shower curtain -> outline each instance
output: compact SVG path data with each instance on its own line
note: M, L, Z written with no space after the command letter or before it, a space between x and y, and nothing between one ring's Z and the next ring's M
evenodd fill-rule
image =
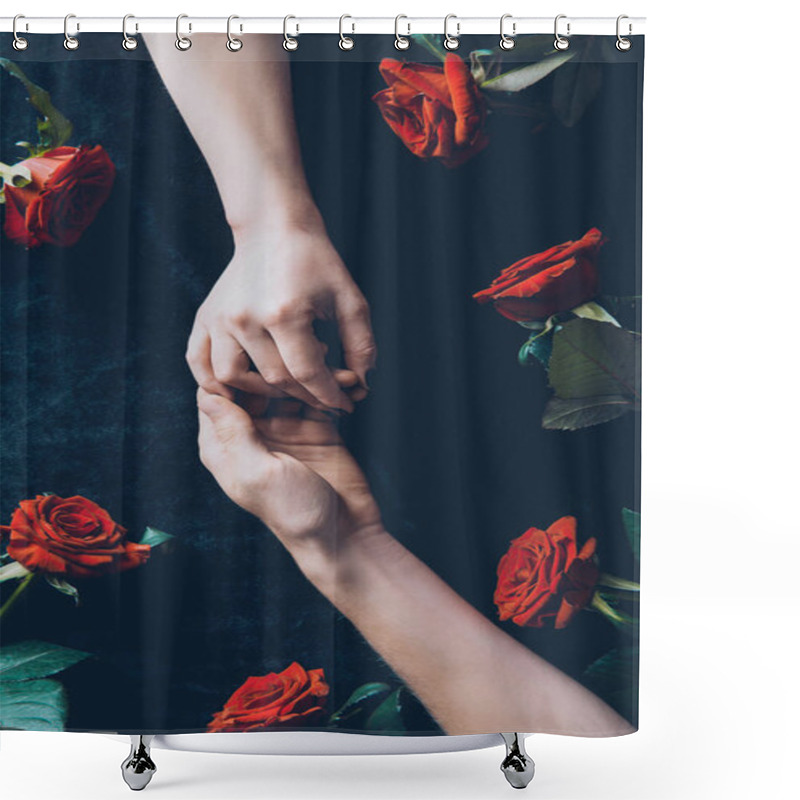
M0 729L128 733L312 730L425 736L512 731L608 737L638 728L641 279L641 125L643 36L621 51L612 35L572 37L566 50L555 49L552 35L517 36L513 49L498 48L497 36L462 36L457 51L443 48L441 36L414 36L402 52L391 35L356 35L346 51L335 35L305 35L288 51L281 36L245 35L237 53L226 48L224 35L197 34L186 52L150 37L125 51L117 34L83 34L78 50L66 51L60 35L32 35L24 52L0 41L0 156L3 191L1 235ZM289 141L286 158L271 155L281 136ZM288 173L289 195L275 188Z

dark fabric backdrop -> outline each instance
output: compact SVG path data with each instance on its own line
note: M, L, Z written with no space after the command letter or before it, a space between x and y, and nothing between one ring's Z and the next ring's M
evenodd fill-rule
M80 582L80 608L41 581L25 594L2 628L4 642L36 637L96 654L59 675L69 695L68 731L199 732L247 676L282 670L295 659L308 668L323 667L332 688L331 711L361 682L399 680L350 625L308 584L278 541L254 518L231 504L197 459L194 383L183 356L194 313L232 254L232 241L210 173L145 52L124 53L116 35L90 34L75 54L64 53L59 36L33 36L24 55L2 42L2 55L20 63L76 124L72 142L102 143L118 168L112 196L76 247L27 250L2 238L2 444L0 517L5 524L20 500L42 492L85 495L102 505L137 539L148 524L177 537L139 570ZM497 563L511 540L531 526L544 528L564 514L577 516L579 541L596 535L602 570L629 577L636 570L620 522L620 509L639 507L639 417L634 414L578 432L543 431L540 414L549 394L543 369L516 364L525 330L470 298L509 263L598 227L609 237L599 258L603 292L639 295L641 47L621 55L604 39L602 90L575 127L551 125L533 134L526 119L491 117L489 148L456 170L424 162L408 152L385 124L370 96L383 87L377 61L397 55L391 37L359 37L353 54L339 51L336 37L304 37L292 65L298 128L311 187L338 249L370 304L380 357L370 396L343 425L344 434L371 481L389 529L471 603L496 622L492 597ZM564 631L524 629L503 622L504 629L577 679L587 664L623 639L601 615L583 613ZM18 81L0 74L0 159L12 161L17 140L34 136L34 114ZM407 722L410 733L442 733L420 705L409 699ZM462 52L496 44L495 37L462 37ZM628 328L639 330L638 310L620 318ZM412 48L408 60L431 60Z

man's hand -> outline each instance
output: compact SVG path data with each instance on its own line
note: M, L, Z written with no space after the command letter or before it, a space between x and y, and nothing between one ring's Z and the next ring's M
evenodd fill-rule
M367 388L366 373L375 364L376 348L371 327L368 304L331 243L320 220L312 217L307 225L279 225L272 229L265 225L256 233L236 233L235 255L198 310L185 355L197 383L210 392L233 398L233 387L252 394L274 394L273 389L320 409L354 410L352 399L340 388L325 361L323 344L316 338L312 325L315 319L336 321L347 367L355 373L362 386Z

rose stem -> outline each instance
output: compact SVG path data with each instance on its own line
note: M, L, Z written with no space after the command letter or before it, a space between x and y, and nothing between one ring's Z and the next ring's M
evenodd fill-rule
M603 586L637 592L640 591L640 584L620 578L603 572L598 579L597 583Z
M630 625L634 623L633 618L619 612L612 608L610 604L605 601L599 592L595 592L591 601L591 606L603 614L611 620L617 623Z
M24 577L10 597L7 600L0 609L0 618L6 615L18 598L27 587L30 582L34 579L36 573L32 572Z

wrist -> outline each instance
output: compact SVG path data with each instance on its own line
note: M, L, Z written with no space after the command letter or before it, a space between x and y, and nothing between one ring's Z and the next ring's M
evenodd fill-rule
M335 603L335 594L340 594L357 579L359 572L359 564L364 558L378 557L396 542L393 536L383 528L381 522L344 534L340 532L335 542L319 540L308 540L284 543L299 568L308 579L322 594Z
M294 189L288 191L257 198L252 198L252 202L231 212L226 215L236 245L240 245L248 241L268 235L290 231L305 232L319 232L325 230L323 219L309 192L303 189Z

